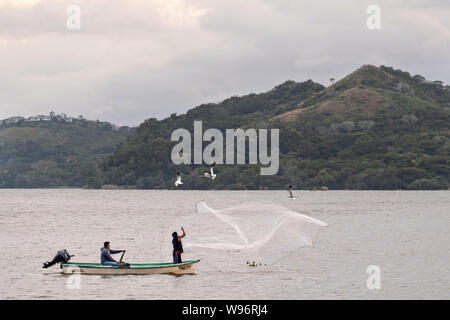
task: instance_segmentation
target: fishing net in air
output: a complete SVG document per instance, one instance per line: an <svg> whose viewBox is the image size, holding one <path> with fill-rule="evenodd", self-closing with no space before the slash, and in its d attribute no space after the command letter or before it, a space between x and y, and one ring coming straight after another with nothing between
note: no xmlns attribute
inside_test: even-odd
<svg viewBox="0 0 450 320"><path fill-rule="evenodd" d="M240 264L271 265L293 254L302 247L313 246L313 239L320 228L328 226L326 222L321 221L304 214L296 212L277 204L245 204L234 207L218 210L211 208L203 201L196 204L196 209L193 214L181 217L177 223L184 226L188 235L183 241L185 253L192 257L196 257L208 261L215 261L221 265Z"/></svg>

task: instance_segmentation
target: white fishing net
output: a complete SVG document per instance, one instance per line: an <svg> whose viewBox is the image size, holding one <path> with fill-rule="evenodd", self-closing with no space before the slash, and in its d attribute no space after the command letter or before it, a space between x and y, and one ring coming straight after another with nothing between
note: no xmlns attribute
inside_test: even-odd
<svg viewBox="0 0 450 320"><path fill-rule="evenodd" d="M215 210L202 201L197 203L195 212L190 215L181 217L176 223L180 226L184 226L188 235L183 240L185 256L192 258L199 258L208 261L212 261L221 266L246 265L259 266L272 265L296 253L298 249L307 246L313 246L313 239L319 229L328 226L327 223L299 213L276 204L247 204L220 210Z"/></svg>

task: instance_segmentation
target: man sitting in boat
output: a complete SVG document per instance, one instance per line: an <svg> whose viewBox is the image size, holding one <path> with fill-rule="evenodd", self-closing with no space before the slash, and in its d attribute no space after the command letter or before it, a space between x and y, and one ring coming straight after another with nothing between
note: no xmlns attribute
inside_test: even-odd
<svg viewBox="0 0 450 320"><path fill-rule="evenodd" d="M173 246L173 263L176 264L182 263L181 255L183 252L183 248L181 239L185 237L186 235L185 231L183 227L181 227L181 229L183 232L184 233L180 236L178 236L177 232L173 232L172 236L173 238L172 242Z"/></svg>
<svg viewBox="0 0 450 320"><path fill-rule="evenodd" d="M111 250L110 247L110 242L104 242L104 246L101 250L101 264L107 266L119 266L119 263L115 260L112 258L111 254L117 254L122 252L126 252L126 250Z"/></svg>

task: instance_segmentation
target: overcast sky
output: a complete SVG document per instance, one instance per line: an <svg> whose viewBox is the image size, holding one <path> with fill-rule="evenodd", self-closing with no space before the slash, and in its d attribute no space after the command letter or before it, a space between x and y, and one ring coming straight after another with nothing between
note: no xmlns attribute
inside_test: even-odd
<svg viewBox="0 0 450 320"><path fill-rule="evenodd" d="M218 102L230 96L266 91L287 80L303 81L310 79L327 85L331 77L339 79L364 64L386 65L424 76L430 80L440 80L450 84L450 0L331 0L327 1L279 0L15 0L0 0L0 119L15 115L30 116L36 114L47 114L51 111L76 116L81 114L90 119L99 119L122 125L137 125L147 118L155 117L161 119L173 113L182 113L202 103ZM371 3L381 7L381 30L369 30L366 25L367 15L366 10ZM81 30L69 30L66 25L68 17L67 6L78 5L81 10Z"/></svg>

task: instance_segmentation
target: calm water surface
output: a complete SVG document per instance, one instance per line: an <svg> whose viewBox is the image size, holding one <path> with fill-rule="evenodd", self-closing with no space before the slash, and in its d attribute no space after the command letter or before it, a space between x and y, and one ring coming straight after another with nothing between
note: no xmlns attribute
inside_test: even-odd
<svg viewBox="0 0 450 320"><path fill-rule="evenodd" d="M339 191L317 192L297 191L298 200L291 201L285 191L153 191L47 190L0 190L0 285L0 299L289 299L407 299L450 298L450 191L418 192L392 191L379 192ZM128 262L148 262L171 261L170 252L161 254L161 237L171 229L175 220L183 215L191 213L199 200L204 200L213 208L224 208L242 203L263 201L281 204L291 209L304 212L318 219L328 222L331 227L321 230L315 240L315 247L301 249L293 262L261 269L243 267L240 272L221 270L214 265L214 255L201 262L197 274L178 277L166 275L130 276L81 276L81 289L69 289L66 284L67 276L61 275L58 268L41 269L42 262L50 260L59 249L65 248L76 256L72 261L83 262L96 262L99 258L99 250L105 240L111 241L114 248L127 249L126 257ZM368 290L366 284L367 277L366 270L369 265L378 265L381 269L381 290ZM196 258L194 251L185 252L184 259Z"/></svg>

